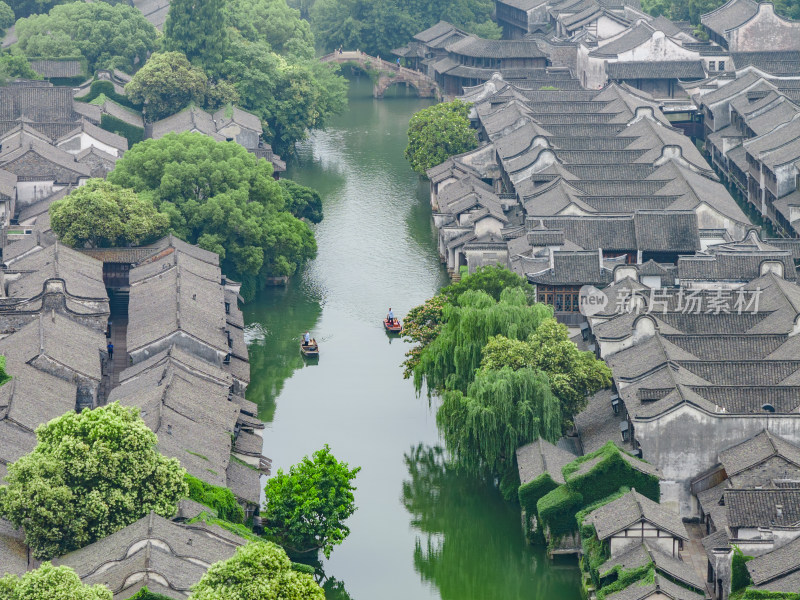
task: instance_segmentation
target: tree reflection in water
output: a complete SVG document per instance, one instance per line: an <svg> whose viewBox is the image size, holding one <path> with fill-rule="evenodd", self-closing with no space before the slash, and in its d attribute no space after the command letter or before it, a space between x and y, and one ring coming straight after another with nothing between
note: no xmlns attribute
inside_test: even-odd
<svg viewBox="0 0 800 600"><path fill-rule="evenodd" d="M436 585L443 600L520 600L524 599L577 600L580 596L578 571L573 562L562 565L548 561L542 548L530 547L525 543L521 527L519 506L503 501L499 492L492 484L466 475L449 465L442 449L420 444L404 456L410 478L403 483L403 501L412 516L412 523L420 532L414 551L415 568L423 580Z"/></svg>

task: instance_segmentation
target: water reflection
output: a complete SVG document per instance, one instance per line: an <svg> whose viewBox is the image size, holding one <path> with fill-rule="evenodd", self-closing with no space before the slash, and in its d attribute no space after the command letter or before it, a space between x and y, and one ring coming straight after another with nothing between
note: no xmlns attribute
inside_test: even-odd
<svg viewBox="0 0 800 600"><path fill-rule="evenodd" d="M256 374L248 387L248 398L259 405L259 418L266 422L272 422L276 406L275 400L280 394L286 381L297 369L318 364L318 360L303 359L298 346L301 334L307 330L313 332L321 316L322 308L318 295L305 284L300 277L294 277L285 288L276 288L268 293L260 294L258 302L247 303L243 309L246 323L249 323L246 332L252 374Z"/></svg>
<svg viewBox="0 0 800 600"><path fill-rule="evenodd" d="M526 546L521 531L519 508L504 501L497 490L490 484L464 475L448 465L441 448L420 444L404 456L410 478L403 483L403 501L412 518L412 524L420 531L414 551L414 565L422 580L435 584L443 600L461 600L465 598L479 598L483 600L502 600L562 598L578 598L579 591L573 568L559 569L548 563L543 550Z"/></svg>

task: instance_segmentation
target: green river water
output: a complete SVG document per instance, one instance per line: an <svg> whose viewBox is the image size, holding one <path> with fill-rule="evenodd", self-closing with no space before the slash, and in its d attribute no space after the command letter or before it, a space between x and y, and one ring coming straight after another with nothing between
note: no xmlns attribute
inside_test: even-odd
<svg viewBox="0 0 800 600"><path fill-rule="evenodd" d="M399 316L435 293L448 280L437 255L427 184L419 180L403 158L408 120L413 113L431 103L399 90L382 100L372 100L369 79L352 80L349 110L302 145L286 176L320 191L324 199L324 221L315 227L319 254L286 288L268 289L245 307L252 380L247 397L258 404L266 426L264 453L273 459L273 469L286 468L327 443L338 458L362 467L355 484L358 510L349 521L351 534L324 565L327 599L378 600L576 600L580 597L577 567L549 563L542 550L524 545L518 507L505 502L494 489L445 468L435 421L436 402L415 395L412 383L403 379L401 366L407 346L384 332L381 320L391 306ZM320 343L321 359L306 364L299 354L298 339L307 328Z"/></svg>

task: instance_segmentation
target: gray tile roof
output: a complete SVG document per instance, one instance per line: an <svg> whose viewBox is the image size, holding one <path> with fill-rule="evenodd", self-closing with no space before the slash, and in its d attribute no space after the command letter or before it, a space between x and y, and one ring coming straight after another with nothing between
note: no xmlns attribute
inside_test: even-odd
<svg viewBox="0 0 800 600"><path fill-rule="evenodd" d="M71 59L61 60L41 58L29 58L29 63L32 70L46 78L67 78L79 76L85 76L86 71L82 60L78 59Z"/></svg>
<svg viewBox="0 0 800 600"><path fill-rule="evenodd" d="M147 127L148 138L159 139L170 133L178 133L194 131L204 134L218 141L226 141L225 137L219 134L212 115L202 109L192 106L181 111L175 114L153 123Z"/></svg>
<svg viewBox="0 0 800 600"><path fill-rule="evenodd" d="M552 444L540 438L539 439L516 450L516 454L521 484L525 484L545 473L549 474L555 483L561 484L566 483L562 474L562 468L570 462L576 459L575 455Z"/></svg>
<svg viewBox="0 0 800 600"><path fill-rule="evenodd" d="M768 589L775 589L764 585L779 578L784 579L788 574L800 571L800 537L770 552L755 558L747 563L747 568L755 585ZM795 591L800 588L795 588L791 590L774 590L777 591Z"/></svg>
<svg viewBox="0 0 800 600"><path fill-rule="evenodd" d="M684 61L676 60L674 61L642 61L610 62L607 67L607 74L609 79L618 80L643 79L669 79L696 80L705 78L705 72L702 60L694 60Z"/></svg>
<svg viewBox="0 0 800 600"><path fill-rule="evenodd" d="M545 56L534 41L518 40L487 40L473 36L469 36L448 45L447 52L463 56L482 58L540 58Z"/></svg>
<svg viewBox="0 0 800 600"><path fill-rule="evenodd" d="M729 489L725 491L724 502L728 510L728 525L732 528L753 528L774 526L783 527L800 526L800 489Z"/></svg>
<svg viewBox="0 0 800 600"><path fill-rule="evenodd" d="M659 529L683 540L688 540L685 527L680 517L644 496L632 490L621 497L591 512L586 518L586 522L594 525L599 539L604 540L621 531L643 520L647 521Z"/></svg>
<svg viewBox="0 0 800 600"><path fill-rule="evenodd" d="M101 262L61 244L56 244L27 255L13 262L8 270L20 273L22 277L8 282L8 297L13 298L26 299L42 294L48 281L63 280L68 294L75 297L107 302L108 297L103 278Z"/></svg>
<svg viewBox="0 0 800 600"><path fill-rule="evenodd" d="M800 51L796 50L784 50L780 51L731 52L731 57L737 70L752 65L760 70L773 75L795 75L800 72Z"/></svg>
<svg viewBox="0 0 800 600"><path fill-rule="evenodd" d="M227 486L226 472L230 460L231 438L237 424L239 407L228 399L228 387L166 364L157 365L134 377L126 377L119 387L115 388L109 396L109 402L119 401L122 405L138 407L145 422L157 435L159 451L166 456L177 458L185 469L194 476L213 485Z"/></svg>
<svg viewBox="0 0 800 600"><path fill-rule="evenodd" d="M772 457L779 457L796 466L800 466L800 447L788 442L766 430L757 435L720 453L719 458L729 477L750 469Z"/></svg>
<svg viewBox="0 0 800 600"><path fill-rule="evenodd" d="M672 600L703 600L705 595L694 592L684 587L674 583L666 578L656 575L653 583L642 585L634 583L623 590L607 596L607 600L644 600L650 598L666 597Z"/></svg>
<svg viewBox="0 0 800 600"><path fill-rule="evenodd" d="M534 284L551 285L580 285L589 284L603 286L611 281L612 276L609 270L600 267L598 252L553 252L553 267L541 272L528 274L529 281Z"/></svg>
<svg viewBox="0 0 800 600"><path fill-rule="evenodd" d="M28 548L24 542L24 533L22 529L17 529L9 522L0 518L0 565L0 569L5 574L11 574L21 576L28 570Z"/></svg>
<svg viewBox="0 0 800 600"><path fill-rule="evenodd" d="M55 141L55 145L60 145L72 137L81 133L84 133L94 139L102 143L117 149L121 153L128 149L128 142L126 138L97 126L86 119L82 119L79 125L75 130Z"/></svg>
<svg viewBox="0 0 800 600"><path fill-rule="evenodd" d="M724 37L727 30L735 28L753 16L758 11L758 4L752 0L730 0L722 6L708 13L701 15L701 23L709 29L713 31L719 36Z"/></svg>
<svg viewBox="0 0 800 600"><path fill-rule="evenodd" d="M705 586L702 580L691 565L677 558L667 554L655 543L651 540L645 539L641 544L637 544L622 554L611 558L597 569L602 576L617 565L621 566L625 570L640 567L652 562L658 572L666 575L698 590L704 590Z"/></svg>
<svg viewBox="0 0 800 600"><path fill-rule="evenodd" d="M246 544L245 540L217 526L199 522L191 525L172 522L152 513L138 521L88 546L53 560L56 566L65 565L73 568L85 584L103 584L110 588L117 598L127 597L130 590L140 579L145 579L149 588L154 591L149 581L159 582L171 597L185 597L211 564L230 558L238 546Z"/></svg>
<svg viewBox="0 0 800 600"><path fill-rule="evenodd" d="M196 260L180 251L168 254L156 262L143 264L131 270L130 275L131 282L129 308L128 347L129 352L144 348L174 333L181 331L223 353L229 352L225 332L224 293L220 283L219 268Z"/></svg>
<svg viewBox="0 0 800 600"><path fill-rule="evenodd" d="M640 23L629 29L625 34L606 43L589 53L590 56L605 57L612 57L630 50L639 46L651 38L655 30L644 23Z"/></svg>
<svg viewBox="0 0 800 600"><path fill-rule="evenodd" d="M236 124L261 134L262 130L261 121L259 117L240 108L235 106L228 106L220 109L214 113L213 118L216 124L217 130L225 127L232 123Z"/></svg>

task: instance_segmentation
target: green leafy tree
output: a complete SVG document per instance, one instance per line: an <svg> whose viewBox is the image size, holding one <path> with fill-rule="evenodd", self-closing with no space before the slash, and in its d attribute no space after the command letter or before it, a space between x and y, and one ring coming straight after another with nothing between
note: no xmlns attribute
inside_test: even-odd
<svg viewBox="0 0 800 600"><path fill-rule="evenodd" d="M112 5L106 2L75 2L54 7L48 14L36 15L19 20L15 28L19 40L16 48L26 56L63 57L83 56L87 60L90 71L100 68L117 68L131 72L136 64L144 63L148 55L155 50L158 34L155 28L147 21L139 10L125 4Z"/></svg>
<svg viewBox="0 0 800 600"><path fill-rule="evenodd" d="M311 575L293 570L292 564L283 549L274 544L266 542L253 542L237 548L234 556L211 566L194 588L189 600L325 600L325 594L315 582Z"/></svg>
<svg viewBox="0 0 800 600"><path fill-rule="evenodd" d="M265 489L267 499L261 514L265 527L279 544L291 552L300 554L322 550L328 558L334 546L341 543L349 533L349 529L343 522L356 511L353 492L356 488L351 484L361 467L350 469L348 464L337 460L326 446L314 453L312 460L306 457L298 464L291 467L288 474L279 469L276 475L269 479Z"/></svg>
<svg viewBox="0 0 800 600"><path fill-rule="evenodd" d="M226 78L234 84L241 99L242 107L257 114L266 124L265 136L278 154L292 154L295 141L305 139L308 130L324 127L330 117L343 111L347 104L347 81L338 74L338 68L315 61L303 61L281 56L271 51L269 44L263 41L251 42L235 31L231 31L231 49L222 69Z"/></svg>
<svg viewBox="0 0 800 600"><path fill-rule="evenodd" d="M115 403L95 410L85 410L79 414L71 412L38 427L36 431L38 443L34 450L8 466L7 485L0 488L0 515L25 530L25 540L37 558L48 559L85 546L123 528L153 511L164 517L172 517L180 499L186 497L188 488L184 480L185 473L176 459L167 459L158 452L156 436L141 419L136 408L126 408Z"/></svg>
<svg viewBox="0 0 800 600"><path fill-rule="evenodd" d="M518 288L510 288L503 291L499 303L482 290L470 290L463 293L456 304L446 304L443 308L441 328L436 338L420 352L419 363L415 367L414 380L418 392L426 382L430 391L458 390L465 394L480 365L482 350L492 336L501 335L514 339L526 339L547 319L552 318L552 308L542 304L529 305L524 292Z"/></svg>
<svg viewBox="0 0 800 600"><path fill-rule="evenodd" d="M83 584L78 576L72 568L64 566L54 567L49 562L45 562L37 569L27 572L21 578L14 575L6 575L0 579L0 596L5 600L112 600L112 594L110 590L101 584L91 586Z"/></svg>
<svg viewBox="0 0 800 600"><path fill-rule="evenodd" d="M144 244L164 236L169 230L170 220L168 215L157 211L150 199L140 196L131 189L124 188L101 179L90 179L87 184L74 190L66 197L53 203L50 208L51 226L61 242L73 247L108 247Z"/></svg>
<svg viewBox="0 0 800 600"><path fill-rule="evenodd" d="M5 30L12 26L15 22L16 18L13 9L4 1L0 0L0 35L4 34Z"/></svg>
<svg viewBox="0 0 800 600"><path fill-rule="evenodd" d="M304 218L313 223L320 223L323 217L322 204L322 200L318 192L309 187L303 186L293 181L287 179L283 179L278 182L284 192L287 209L297 218Z"/></svg>
<svg viewBox="0 0 800 600"><path fill-rule="evenodd" d="M413 170L424 176L427 170L442 163L450 157L476 148L478 143L476 132L470 126L469 118L470 104L457 100L446 103L441 103L419 111L410 120L408 134L409 143L405 151L405 157L411 164Z"/></svg>
<svg viewBox="0 0 800 600"><path fill-rule="evenodd" d="M529 304L533 304L534 294L534 289L525 277L520 276L504 267L499 265L480 267L473 273L457 282L444 287L440 292L452 303L456 303L461 295L468 290L480 290L485 292L499 302L503 290L510 288L520 288L525 294Z"/></svg>
<svg viewBox="0 0 800 600"><path fill-rule="evenodd" d="M226 0L204 0L200 2L193 0L171 0L164 31L164 45L167 51L181 51L191 62L202 65L207 71L216 73L216 69L220 66L227 51L228 41L225 23Z"/></svg>
<svg viewBox="0 0 800 600"><path fill-rule="evenodd" d="M203 70L192 65L183 53L177 52L154 53L143 67L139 70L125 87L126 94L131 102L138 105L146 105L146 113L149 120L154 121L173 114L192 103L200 105L204 103L209 83L206 75Z"/></svg>
<svg viewBox="0 0 800 600"><path fill-rule="evenodd" d="M517 448L541 437L555 443L561 435L561 413L558 399L552 394L547 376L539 370L524 368L516 371L509 367L498 370L481 371L469 386L466 395L457 390L445 392L442 404L437 413L437 423L448 449L460 464L476 474L487 468L492 473L505 475L507 471L515 469L514 454Z"/></svg>
<svg viewBox="0 0 800 600"><path fill-rule="evenodd" d="M431 26L440 20L445 20L478 35L499 39L502 30L490 20L494 8L492 0L442 0L435 2L424 0L317 0L313 3L308 0L293 0L291 5L307 13L317 40L327 51L342 46L347 49L361 49L371 54L387 57L392 49L403 46L418 32Z"/></svg>
<svg viewBox="0 0 800 600"><path fill-rule="evenodd" d="M51 10L54 6L71 2L75 0L7 0L7 2L14 12L17 18L27 17L32 14L39 14L46 13ZM103 0L109 4L129 4L129 0Z"/></svg>
<svg viewBox="0 0 800 600"><path fill-rule="evenodd" d="M565 419L565 427L571 426L571 418L586 407L589 396L611 384L611 371L603 361L597 359L593 353L580 351L570 339L566 326L553 319L548 319L542 323L530 337L524 341L510 339L502 336L497 336L489 340L483 350L482 369L486 371L501 369L509 365L512 369L531 368L542 371L548 375L550 386L554 394L559 398Z"/></svg>
<svg viewBox="0 0 800 600"><path fill-rule="evenodd" d="M229 0L226 11L227 23L236 28L243 37L252 42L266 42L274 52L302 59L314 59L314 39L309 22L302 18L299 11L289 7L284 0Z"/></svg>
<svg viewBox="0 0 800 600"><path fill-rule="evenodd" d="M0 55L0 83L5 80L18 78L25 79L41 80L42 76L35 72L30 66L29 62L25 56L13 54L9 52L2 52Z"/></svg>
<svg viewBox="0 0 800 600"><path fill-rule="evenodd" d="M316 256L316 243L309 227L286 210L284 194L281 187L272 177L272 167L266 160L258 159L235 142L218 142L199 133L168 134L159 140L147 140L136 145L119 160L108 178L112 183L133 189L141 195L151 199L158 210L169 215L172 232L183 239L219 254L223 271L232 278L244 281L243 296L249 299L265 282L267 277L292 275L307 260Z"/></svg>

